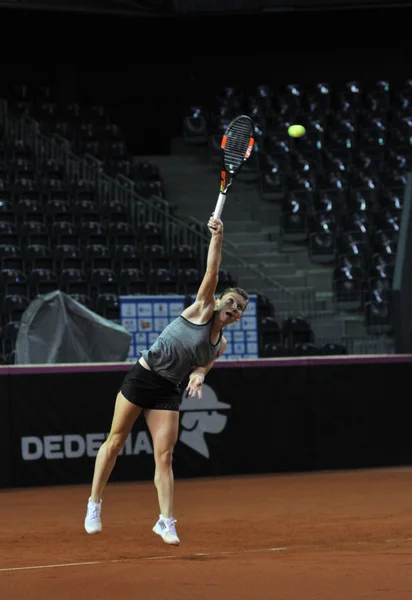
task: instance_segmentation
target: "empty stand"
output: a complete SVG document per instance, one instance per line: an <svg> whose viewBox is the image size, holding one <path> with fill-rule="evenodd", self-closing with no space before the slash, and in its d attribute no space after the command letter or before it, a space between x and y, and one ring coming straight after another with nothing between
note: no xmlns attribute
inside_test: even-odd
<svg viewBox="0 0 412 600"><path fill-rule="evenodd" d="M9 90L9 113L0 130L0 229L1 293L29 298L57 286L97 312L118 320L118 295L127 293L195 293L203 274L204 260L198 249L206 244L198 230L176 226L159 168L153 162L129 156L123 133L103 105L59 104L46 89L31 91L24 85ZM226 123L241 110L252 115L257 126L255 160L243 174L243 180L256 187L265 203L281 206L280 230L283 241L305 247L311 263L332 266L334 310L362 313L367 330L376 334L391 332L391 286L406 176L411 164L409 112L411 96L408 84L379 81L366 84L350 81L332 84L320 83L307 86L260 86L248 93L227 87L214 108L193 106L184 119L185 142L193 145L208 144L211 160L217 160L218 143ZM321 352L313 337L290 345L283 334L275 352ZM295 141L286 135L290 122L303 122L308 132L304 138ZM218 292L238 281L222 269ZM33 139L33 123L39 123L39 131ZM2 314L2 322L9 318L9 310Z"/></svg>

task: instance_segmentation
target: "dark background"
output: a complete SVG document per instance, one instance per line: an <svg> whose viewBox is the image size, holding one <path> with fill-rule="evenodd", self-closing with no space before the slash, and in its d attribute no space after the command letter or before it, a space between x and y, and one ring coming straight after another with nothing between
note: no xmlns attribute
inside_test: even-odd
<svg viewBox="0 0 412 600"><path fill-rule="evenodd" d="M412 51L410 31L412 8L351 9L347 10L276 12L261 14L244 14L240 13L213 15L179 13L168 17L139 17L0 8L2 63L0 67L0 89L12 82L50 85L61 102L78 101L110 105L113 119L123 126L131 152L137 154L163 154L169 152L169 137L180 135L182 114L190 103L209 105L224 86L233 85L247 90L267 82L274 87L289 83L324 81L394 79L410 78L412 71Z"/></svg>

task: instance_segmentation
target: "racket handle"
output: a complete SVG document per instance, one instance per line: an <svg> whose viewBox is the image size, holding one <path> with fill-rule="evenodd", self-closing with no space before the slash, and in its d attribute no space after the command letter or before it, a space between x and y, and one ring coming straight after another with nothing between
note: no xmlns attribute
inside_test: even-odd
<svg viewBox="0 0 412 600"><path fill-rule="evenodd" d="M218 198L213 216L218 219L221 215L226 198L226 194L220 193Z"/></svg>

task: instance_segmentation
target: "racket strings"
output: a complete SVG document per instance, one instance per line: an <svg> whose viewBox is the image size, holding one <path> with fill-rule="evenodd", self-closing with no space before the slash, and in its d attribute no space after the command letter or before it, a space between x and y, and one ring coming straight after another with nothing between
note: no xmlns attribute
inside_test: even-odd
<svg viewBox="0 0 412 600"><path fill-rule="evenodd" d="M239 166L245 159L245 155L249 145L249 137L247 141L239 142L235 145L231 147L227 145L224 153L225 167L230 171Z"/></svg>
<svg viewBox="0 0 412 600"><path fill-rule="evenodd" d="M253 134L253 129L251 126L249 119L239 119L232 128L228 128L226 135L226 140L224 150L224 157L225 167L230 171L236 170L245 159L247 151L251 142L251 138Z"/></svg>

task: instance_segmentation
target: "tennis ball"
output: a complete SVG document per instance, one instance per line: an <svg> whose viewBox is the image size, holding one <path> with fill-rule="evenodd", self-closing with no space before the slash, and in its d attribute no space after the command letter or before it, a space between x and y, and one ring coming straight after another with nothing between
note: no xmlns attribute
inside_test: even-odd
<svg viewBox="0 0 412 600"><path fill-rule="evenodd" d="M296 125L291 125L288 129L288 133L291 137L298 138L303 136L306 132L305 127L301 125L295 124Z"/></svg>

